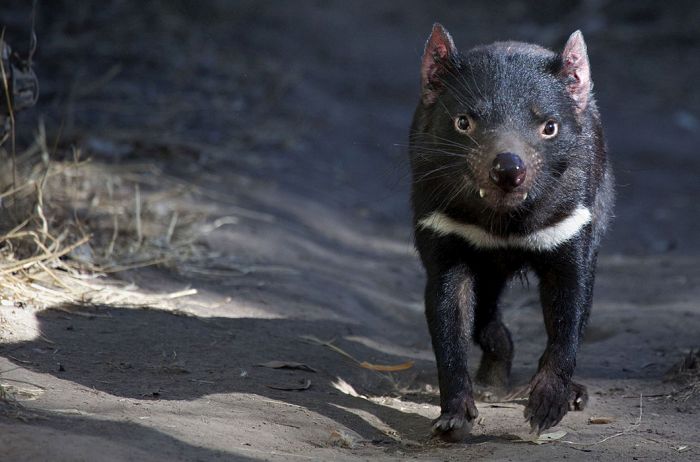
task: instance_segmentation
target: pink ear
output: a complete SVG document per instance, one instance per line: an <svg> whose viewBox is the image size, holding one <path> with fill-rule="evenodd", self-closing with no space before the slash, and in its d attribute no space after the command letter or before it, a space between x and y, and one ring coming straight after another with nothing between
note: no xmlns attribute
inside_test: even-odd
<svg viewBox="0 0 700 462"><path fill-rule="evenodd" d="M452 38L446 29L440 23L434 23L431 35L426 43L421 66L421 76L422 98L424 104L427 105L431 104L435 101L442 86L440 82L442 75L446 72L449 61L457 52Z"/></svg>
<svg viewBox="0 0 700 462"><path fill-rule="evenodd" d="M587 48L582 34L578 29L569 37L562 53L563 67L561 73L567 80L567 89L576 103L578 112L582 112L587 106L592 86L589 61L587 54Z"/></svg>

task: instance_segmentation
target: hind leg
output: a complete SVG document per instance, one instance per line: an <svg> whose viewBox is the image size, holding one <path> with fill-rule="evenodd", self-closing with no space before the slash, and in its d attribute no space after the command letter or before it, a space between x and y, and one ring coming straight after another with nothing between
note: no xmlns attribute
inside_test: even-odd
<svg viewBox="0 0 700 462"><path fill-rule="evenodd" d="M489 276L477 284L476 291L476 307L474 331L474 339L481 348L483 353L476 377L476 383L482 387L486 387L488 392L502 392L508 387L513 356L513 345L509 331L503 323L498 305L498 299L505 285L506 277Z"/></svg>

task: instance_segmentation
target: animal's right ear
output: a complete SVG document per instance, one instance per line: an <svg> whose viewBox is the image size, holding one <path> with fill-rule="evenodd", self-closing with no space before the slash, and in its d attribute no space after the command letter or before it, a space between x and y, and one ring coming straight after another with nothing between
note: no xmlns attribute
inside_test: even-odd
<svg viewBox="0 0 700 462"><path fill-rule="evenodd" d="M429 105L435 102L443 87L442 80L449 69L457 52L455 45L448 31L440 23L435 23L432 28L432 32L425 46L421 67L421 81L422 101L424 105Z"/></svg>

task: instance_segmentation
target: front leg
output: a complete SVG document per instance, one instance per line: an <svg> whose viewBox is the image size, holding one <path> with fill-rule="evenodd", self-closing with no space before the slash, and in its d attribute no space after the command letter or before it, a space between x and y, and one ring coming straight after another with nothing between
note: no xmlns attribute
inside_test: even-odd
<svg viewBox="0 0 700 462"><path fill-rule="evenodd" d="M479 415L474 402L471 383L468 373L467 353L472 333L474 306L473 278L466 266L458 265L434 274L429 274L426 290L426 315L437 364L440 392L441 414L432 427L434 433L451 440L459 439L469 432L472 421Z"/></svg>
<svg viewBox="0 0 700 462"><path fill-rule="evenodd" d="M540 359L538 371L531 381L529 399L525 411L525 416L534 431L540 432L559 423L570 408L572 400L584 403L585 388L571 382L576 363L576 356L586 318L591 305L594 279L595 251L590 249L590 240L581 237L556 252L546 255L534 266L540 280L540 294L548 340L546 348Z"/></svg>

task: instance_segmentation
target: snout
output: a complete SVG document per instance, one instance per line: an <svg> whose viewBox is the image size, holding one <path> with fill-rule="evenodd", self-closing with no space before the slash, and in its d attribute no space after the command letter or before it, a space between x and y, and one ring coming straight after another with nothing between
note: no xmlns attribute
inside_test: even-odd
<svg viewBox="0 0 700 462"><path fill-rule="evenodd" d="M526 165L521 157L511 152L505 152L497 155L494 160L490 169L489 176L493 183L506 192L512 191L524 182L526 175Z"/></svg>

